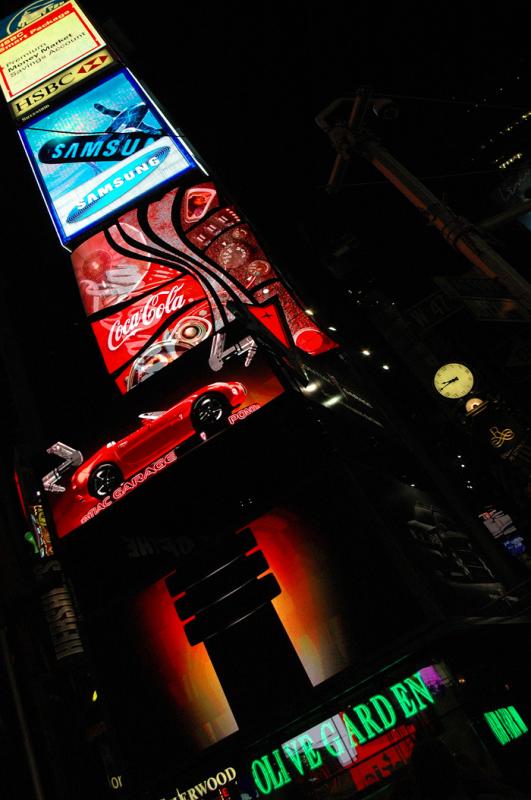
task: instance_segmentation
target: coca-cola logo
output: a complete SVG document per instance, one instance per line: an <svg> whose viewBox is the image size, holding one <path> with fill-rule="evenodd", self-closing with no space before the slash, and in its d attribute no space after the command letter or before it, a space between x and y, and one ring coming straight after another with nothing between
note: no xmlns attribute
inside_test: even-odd
<svg viewBox="0 0 531 800"><path fill-rule="evenodd" d="M152 295L141 308L136 309L123 322L117 319L113 322L108 334L107 346L110 351L116 351L129 339L135 336L141 331L148 329L164 318L177 311L185 305L185 298L182 292L184 288L184 283L180 283L168 290L164 290Z"/></svg>

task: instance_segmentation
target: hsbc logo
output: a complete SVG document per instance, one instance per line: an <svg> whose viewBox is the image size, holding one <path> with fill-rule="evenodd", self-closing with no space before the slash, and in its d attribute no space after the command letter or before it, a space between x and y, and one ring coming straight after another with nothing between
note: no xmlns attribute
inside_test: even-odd
<svg viewBox="0 0 531 800"><path fill-rule="evenodd" d="M75 70L78 75L84 75L88 73L99 69L107 62L109 58L109 54L101 54L89 59L81 65Z"/></svg>
<svg viewBox="0 0 531 800"><path fill-rule="evenodd" d="M25 121L48 108L51 100L62 92L114 63L114 58L106 48L102 48L97 54L85 59L59 74L52 79L13 101L11 105L11 110L15 118Z"/></svg>
<svg viewBox="0 0 531 800"><path fill-rule="evenodd" d="M18 100L13 103L14 107L20 114L35 105L37 105L46 100L52 95L59 92L67 86L75 81L75 76L72 71L62 75L58 78L50 82L39 87L31 93Z"/></svg>

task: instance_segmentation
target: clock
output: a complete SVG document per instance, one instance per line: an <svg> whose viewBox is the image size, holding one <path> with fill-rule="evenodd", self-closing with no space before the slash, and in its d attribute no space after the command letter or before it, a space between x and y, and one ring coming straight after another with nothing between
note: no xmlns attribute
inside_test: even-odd
<svg viewBox="0 0 531 800"><path fill-rule="evenodd" d="M474 383L474 377L469 368L460 363L449 363L440 367L437 371L434 377L434 386L437 392L444 397L451 399L459 399L465 396L472 390Z"/></svg>

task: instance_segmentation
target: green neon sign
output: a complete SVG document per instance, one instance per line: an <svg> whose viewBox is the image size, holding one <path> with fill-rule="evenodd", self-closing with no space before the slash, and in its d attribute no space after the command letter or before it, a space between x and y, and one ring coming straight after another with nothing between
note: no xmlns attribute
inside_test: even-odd
<svg viewBox="0 0 531 800"><path fill-rule="evenodd" d="M528 728L522 719L520 715L513 706L505 707L489 712L485 712L484 715L486 721L498 742L503 746L516 739L528 732Z"/></svg>
<svg viewBox="0 0 531 800"><path fill-rule="evenodd" d="M436 702L419 671L413 675L389 687L384 693L371 696L366 701L338 713L345 731L342 737L333 719L324 720L320 726L317 741L307 731L295 737L270 753L254 760L251 767L254 782L260 794L268 795L291 782L293 777L304 776L321 766L323 762L320 747L339 760L345 753L348 745L354 756L357 747L371 740L423 711Z"/></svg>

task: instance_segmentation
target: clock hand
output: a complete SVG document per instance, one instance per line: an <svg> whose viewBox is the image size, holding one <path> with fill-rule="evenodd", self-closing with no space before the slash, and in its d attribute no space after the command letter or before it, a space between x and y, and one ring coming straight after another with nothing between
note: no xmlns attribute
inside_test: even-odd
<svg viewBox="0 0 531 800"><path fill-rule="evenodd" d="M460 379L457 377L452 378L452 379L442 382L441 386L445 386L449 384L458 380Z"/></svg>

